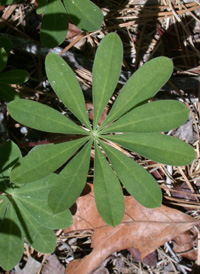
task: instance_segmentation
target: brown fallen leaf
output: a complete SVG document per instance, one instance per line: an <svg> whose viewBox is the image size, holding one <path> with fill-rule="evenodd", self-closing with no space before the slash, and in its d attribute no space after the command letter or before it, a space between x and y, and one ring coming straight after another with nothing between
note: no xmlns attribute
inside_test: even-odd
<svg viewBox="0 0 200 274"><path fill-rule="evenodd" d="M106 224L101 218L96 208L93 191L92 190L92 185L89 185L91 192L78 198L76 205L76 211L73 217L73 225L65 229L64 232L67 233L78 231L87 230L93 231L92 242L93 251L81 260L71 262L66 269L66 274L86 274L90 273L104 260L113 253L120 250L127 249L132 247L140 251L141 259L166 242L174 238L181 233L190 229L193 225L198 223L199 221L177 210L164 206L154 209L149 209L142 206L131 196L125 196L125 214L121 224L114 228Z"/></svg>
<svg viewBox="0 0 200 274"><path fill-rule="evenodd" d="M88 118L93 121L93 104L91 103L86 103L86 108L88 112ZM99 120L98 125L101 125L107 116L108 114L108 107L106 107L103 112Z"/></svg>
<svg viewBox="0 0 200 274"><path fill-rule="evenodd" d="M136 250L138 249L132 248L128 248L127 250L129 251L134 258L135 259L140 262L149 266L154 267L157 265L157 255L155 251L151 253L146 256L141 260L141 256L140 251Z"/></svg>
<svg viewBox="0 0 200 274"><path fill-rule="evenodd" d="M173 249L176 253L180 253L182 257L188 258L189 259L195 261L197 260L197 250L194 249L195 243L197 240L197 232L195 231L185 231L185 232L180 234L176 237L172 240L174 240L174 244Z"/></svg>

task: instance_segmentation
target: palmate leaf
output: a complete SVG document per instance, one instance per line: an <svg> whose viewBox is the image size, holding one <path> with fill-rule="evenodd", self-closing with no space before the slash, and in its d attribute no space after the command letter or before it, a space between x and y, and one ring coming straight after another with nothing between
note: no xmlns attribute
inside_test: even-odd
<svg viewBox="0 0 200 274"><path fill-rule="evenodd" d="M101 131L101 134L117 132L139 132L143 133L152 132L161 132L170 130L178 127L187 121L189 113L189 109L182 103L174 100L164 100L158 101L152 103L148 103L134 109L126 114L121 118L105 129Z"/></svg>
<svg viewBox="0 0 200 274"><path fill-rule="evenodd" d="M70 17L70 19L78 28L88 32L91 32L97 30L101 27L103 19L103 14L101 10L95 4L88 0L63 0L64 4Z"/></svg>
<svg viewBox="0 0 200 274"><path fill-rule="evenodd" d="M9 270L17 264L23 254L24 244L23 238L25 237L29 244L38 251L44 253L49 253L53 252L56 246L56 237L53 229L59 229L72 225L72 216L68 209L61 213L55 214L48 208L48 194L53 184L55 179L59 175L52 174L42 179L31 184L26 185L19 188L14 186L13 184L7 183L7 187L4 188L4 196L0 196L0 265Z"/></svg>
<svg viewBox="0 0 200 274"><path fill-rule="evenodd" d="M65 105L83 124L90 129L91 128L87 114L84 97L78 81L75 76L72 70L64 60L58 55L53 53L49 53L46 58L45 63L47 76L50 83L54 90L57 95Z"/></svg>
<svg viewBox="0 0 200 274"><path fill-rule="evenodd" d="M89 134L83 129L66 117L56 110L43 104L33 101L22 99L8 103L8 110L11 116L17 121L22 124L38 130L55 133L72 134L78 134L85 135Z"/></svg>
<svg viewBox="0 0 200 274"><path fill-rule="evenodd" d="M173 65L172 61L168 58L164 57L158 57L151 60L145 64L133 74L129 80L125 84L119 94L109 114L99 128L99 130L110 123L123 115L134 107L152 97L156 94L159 90L168 80L172 73L173 69Z"/></svg>
<svg viewBox="0 0 200 274"><path fill-rule="evenodd" d="M60 213L55 214L49 209L48 204L48 194L54 183L59 176L55 174L51 174L46 177L30 184L28 184L20 188L16 188L12 193L14 197L16 204L19 205L19 211L22 204L30 213L34 219L47 228L56 229L64 228L70 226L72 223L72 217L70 211L67 209Z"/></svg>
<svg viewBox="0 0 200 274"><path fill-rule="evenodd" d="M55 234L53 230L45 227L35 220L31 213L26 207L24 204L19 201L16 203L13 199L12 204L12 210L15 211L19 221L20 228L24 236L28 242L33 248L42 253L49 253L53 252L56 246L56 238Z"/></svg>
<svg viewBox="0 0 200 274"><path fill-rule="evenodd" d="M49 193L48 202L49 206L54 213L61 212L67 208L71 207L81 193L86 183L89 166L91 150L92 140L90 140L82 149L66 166L60 173L53 185Z"/></svg>
<svg viewBox="0 0 200 274"><path fill-rule="evenodd" d="M63 42L67 34L68 28L68 16L64 6L63 5L61 1L62 0L48 0L48 3L45 10L43 17L40 36L42 44L47 47L50 48L57 46Z"/></svg>
<svg viewBox="0 0 200 274"><path fill-rule="evenodd" d="M24 205L19 202L17 203L13 200L9 203L8 209L9 209L11 213L9 215L9 210L6 214L6 216L10 216L9 220L11 220L18 224L19 228L23 235L32 247L36 249L38 251L42 253L49 253L53 252L56 246L56 238L55 234L53 230L45 227L35 220L29 211L24 206ZM16 232L13 230L14 231L10 231L9 235L13 236ZM10 244L10 249L14 247L15 245L12 241ZM17 248L15 251L19 257L19 253L22 255L21 252L20 252L16 252ZM11 228L12 225L12 221L10 225L9 221L8 224ZM4 249L6 249L8 253L7 247ZM24 247L24 242L23 245ZM19 261L20 257L18 260ZM13 264L12 267L14 266Z"/></svg>
<svg viewBox="0 0 200 274"><path fill-rule="evenodd" d="M40 110L34 110L31 104L27 112L24 102L22 107L20 99L8 104L8 108L14 109L12 116L23 124L27 120L16 113L24 110L29 120L35 128L40 121L40 131L45 128L52 132L86 135L87 137L61 144L40 146L34 149L14 167L11 173L11 179L16 184L32 182L47 175L61 167L67 160L71 159L56 178L49 193L48 203L53 213L61 212L71 205L81 192L85 183L89 165L91 144L95 142L94 179L94 191L97 208L104 221L110 225L115 226L121 222L124 212L124 203L122 190L120 182L125 186L128 192L144 205L150 207L160 206L161 200L161 191L153 178L140 166L114 148L106 145L107 140L117 143L123 147L156 161L171 165L187 165L196 157L192 147L177 139L156 132L171 130L187 120L188 112L187 108L179 102L172 101L156 102L145 104L148 99L153 96L170 77L173 67L170 59L163 57L156 58L147 63L136 72L127 82L121 91L105 121L99 128L97 125L102 113L116 86L119 76L122 58L122 46L119 37L112 32L104 38L100 44L97 51L93 69L93 96L94 118L92 129L86 116L85 102L78 83L67 64L61 58L51 53L47 57L45 65L49 80L55 91L69 110L88 128L84 130L73 123L69 126L67 117L60 118L55 110L51 110L46 106L39 106ZM25 218L28 218L28 214L26 201L20 197ZM32 217L37 223L37 206L35 205ZM108 156L108 161L101 151L100 144ZM108 133L119 133L114 135ZM70 86L70 79L73 85ZM45 120L47 116L47 124Z"/></svg>
<svg viewBox="0 0 200 274"><path fill-rule="evenodd" d="M39 146L29 152L29 154L20 161L17 166L15 166L11 173L11 181L18 184L24 184L28 182L32 182L37 180L46 176L57 169L62 165L88 140L88 136L84 138L79 139L72 141L66 142L54 145L55 144L43 145Z"/></svg>
<svg viewBox="0 0 200 274"><path fill-rule="evenodd" d="M125 208L124 203L123 193L118 179L102 153L99 148L97 143L95 140L95 150L94 173L94 188L95 200L97 208L103 220L108 224L115 227L120 223L123 217Z"/></svg>
<svg viewBox="0 0 200 274"><path fill-rule="evenodd" d="M107 156L112 166L116 172L119 178L127 190L139 203L148 208L154 208L160 206L162 199L162 193L159 186L156 181L146 170L133 160L131 159L121 152L110 146L101 141L99 141Z"/></svg>
<svg viewBox="0 0 200 274"><path fill-rule="evenodd" d="M166 164L171 165L178 165L182 166L187 165L191 163L195 157L195 153L192 147L186 143L174 137L156 133L128 133L126 134L111 135L107 135L104 138L117 143L125 148L135 152L143 156L155 161Z"/></svg>
<svg viewBox="0 0 200 274"><path fill-rule="evenodd" d="M99 46L95 56L92 74L93 88L92 87L93 93L93 106L94 112L93 129L95 130L98 122L102 113L108 102L117 84L119 77L121 67L123 50L121 41L119 37L115 33L111 33L106 36L102 41Z"/></svg>

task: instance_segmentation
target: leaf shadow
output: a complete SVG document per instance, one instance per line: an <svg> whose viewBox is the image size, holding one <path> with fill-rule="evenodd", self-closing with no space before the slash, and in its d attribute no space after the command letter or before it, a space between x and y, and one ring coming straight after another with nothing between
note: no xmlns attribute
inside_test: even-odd
<svg viewBox="0 0 200 274"><path fill-rule="evenodd" d="M14 199L8 196L9 199L14 209L20 223L24 230L25 234L26 235L24 235L31 245L33 242L33 240L29 232L28 228L24 219L17 204L14 200Z"/></svg>
<svg viewBox="0 0 200 274"><path fill-rule="evenodd" d="M4 170L5 172L6 167L4 167L5 164L9 158L9 157L11 153L11 142L6 142L8 143L4 143L1 147L1 151L0 164L0 172L1 174Z"/></svg>
<svg viewBox="0 0 200 274"><path fill-rule="evenodd" d="M12 167L16 165L19 160L19 157L18 157L15 159L7 165L4 167L2 167L4 168L0 171L3 172Z"/></svg>
<svg viewBox="0 0 200 274"><path fill-rule="evenodd" d="M138 21L137 31L135 34L135 47L136 51L135 58L133 64L136 71L142 64L155 57L160 56L165 56L171 58L174 64L175 69L170 81L159 91L159 98L169 99L172 95L171 91L174 91L175 86L179 90L184 90L186 96L190 97L190 93L198 97L198 79L193 75L184 76L181 72L187 70L198 68L200 55L199 52L199 44L195 41L191 43L189 41L195 28L196 19L190 15L184 14L179 16L180 22L172 15L169 27L166 29L163 27L158 15L160 11L159 2L156 0L153 1L147 0L139 13L137 21ZM175 22L171 22L173 18ZM164 90L168 92L161 92Z"/></svg>
<svg viewBox="0 0 200 274"><path fill-rule="evenodd" d="M186 43L187 37L195 27L195 22L193 17L189 15L185 15L182 19L184 21L184 25L182 21L179 22L177 21L170 26L167 30L163 30L163 29L159 24L157 27L158 31L160 35L160 39L162 42L162 50L165 55L166 56L173 59L175 66L184 66L193 67L197 65L197 61L195 57L192 53L192 48Z"/></svg>
<svg viewBox="0 0 200 274"><path fill-rule="evenodd" d="M70 16L66 13L53 13L51 14L44 14L42 21L40 36L40 38L43 44L48 47L52 48L57 46L62 43L65 39L64 35L67 35L68 27L69 23L68 20L68 16ZM62 19L62 24L55 24L55 21L59 22L60 21L61 23L61 19ZM75 16L74 17L76 18L76 22L77 22L81 21ZM61 43L57 41L63 38L63 40ZM67 22L63 22L65 21L61 18L64 18L66 21ZM66 33L61 33L64 31L66 31Z"/></svg>
<svg viewBox="0 0 200 274"><path fill-rule="evenodd" d="M0 225L1 223L0 230L0 234L10 234L10 230L9 227L12 227L12 235L16 236L16 237L20 238L22 237L22 233L19 227L12 219L8 218L0 218Z"/></svg>
<svg viewBox="0 0 200 274"><path fill-rule="evenodd" d="M159 7L158 6L158 1L147 0L143 7L141 9L138 15L139 25L138 23L137 31L136 35L137 35L135 46L136 46L135 68L135 71L139 66L141 61L143 61L145 55L148 51L153 39L152 35L151 34L155 32L158 18ZM149 16L148 18L148 14L152 13L152 8L154 12L153 11L154 16Z"/></svg>
<svg viewBox="0 0 200 274"><path fill-rule="evenodd" d="M80 197L88 195L88 194L93 192L92 191L91 185L87 184L86 184L81 194L80 193ZM77 209L77 203L75 202L70 208L70 210L73 216L74 215L75 215L77 211L78 207Z"/></svg>

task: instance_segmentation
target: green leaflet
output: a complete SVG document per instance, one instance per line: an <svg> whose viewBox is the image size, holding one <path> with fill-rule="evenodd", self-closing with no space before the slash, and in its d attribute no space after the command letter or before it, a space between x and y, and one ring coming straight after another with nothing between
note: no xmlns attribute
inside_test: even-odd
<svg viewBox="0 0 200 274"><path fill-rule="evenodd" d="M88 137L83 138L76 140L58 144L42 145L33 150L25 157L20 161L16 167L12 170L11 175L11 181L20 184L24 184L28 182L33 182L37 180L46 176L57 169L69 159L88 139Z"/></svg>
<svg viewBox="0 0 200 274"><path fill-rule="evenodd" d="M28 184L19 188L12 185L8 182L3 191L5 196L0 197L0 253L0 264L4 269L9 270L15 266L18 263L22 256L24 247L24 242L23 237L25 237L29 244L38 251L44 253L49 253L53 252L56 246L56 238L53 229L63 228L72 224L72 217L70 211L66 210L58 214L53 214L49 208L47 202L49 190L54 182L54 180L57 176L56 174L52 174L47 177L32 184Z"/></svg>
<svg viewBox="0 0 200 274"><path fill-rule="evenodd" d="M32 214L32 211L26 208L26 205L18 199L15 199L15 195L18 189L14 188L8 188L7 192L5 192L9 194L8 198L9 200L9 207L11 207L13 212L15 213L17 220L17 222L24 236L31 246L41 253L49 253L53 252L56 246L56 239L54 231L44 226L35 219Z"/></svg>
<svg viewBox="0 0 200 274"><path fill-rule="evenodd" d="M119 77L121 67L123 51L122 44L120 39L118 35L114 33L110 33L101 42L97 50L94 62L92 74L93 88L92 87L93 93L93 102L94 114L93 129L95 130L101 115L109 100L117 84Z"/></svg>
<svg viewBox="0 0 200 274"><path fill-rule="evenodd" d="M168 58L164 57L158 57L151 60L145 64L133 74L123 87L118 96L109 114L100 127L99 130L113 121L120 117L128 111L134 107L150 98L156 94L159 90L168 80L172 73L173 69L173 65L172 61Z"/></svg>
<svg viewBox="0 0 200 274"><path fill-rule="evenodd" d="M48 3L45 10L43 17L41 28L40 38L43 45L49 48L52 48L57 46L63 42L67 34L68 28L68 16L66 12L65 8L62 3L61 0L48 0Z"/></svg>
<svg viewBox="0 0 200 274"><path fill-rule="evenodd" d="M22 158L21 152L17 145L13 142L11 141L9 141L5 143L0 147L0 178L7 180L9 178L12 167Z"/></svg>
<svg viewBox="0 0 200 274"><path fill-rule="evenodd" d="M20 98L19 94L15 91L15 89L11 87L7 84L0 82L0 96L4 101L9 102L13 100L18 99Z"/></svg>
<svg viewBox="0 0 200 274"><path fill-rule="evenodd" d="M1 36L0 39L0 48L4 48L7 54L8 57L10 55L10 51L12 46L10 39L5 36ZM1 0L0 2L1 4Z"/></svg>
<svg viewBox="0 0 200 274"><path fill-rule="evenodd" d="M23 70L11 70L13 71L8 71L0 74L0 82L1 82L9 84L21 84L27 81L28 81L29 77L29 73L27 71Z"/></svg>
<svg viewBox="0 0 200 274"><path fill-rule="evenodd" d="M139 203L148 208L152 208L159 207L162 201L162 193L158 184L154 178L142 167L136 162L119 151L101 141L99 141L113 167L117 174L117 175L127 190Z"/></svg>
<svg viewBox="0 0 200 274"><path fill-rule="evenodd" d="M195 158L195 153L192 147L184 142L176 138L162 134L152 133L126 133L128 134L110 135L106 135L106 139L117 143L125 148L135 152L141 155L150 159L164 164L182 166L190 164Z"/></svg>
<svg viewBox="0 0 200 274"><path fill-rule="evenodd" d="M25 204L21 203L19 199L17 204L13 202L13 207L18 213L18 218L20 222L20 227L25 237L31 246L38 251L42 253L49 253L53 252L56 246L56 237L54 231L50 229L45 227L35 220L31 213L27 209L24 205Z"/></svg>
<svg viewBox="0 0 200 274"><path fill-rule="evenodd" d="M57 95L69 110L87 127L91 129L91 128L87 114L84 97L78 81L75 76L72 70L64 60L58 55L53 53L49 53L46 58L45 63L47 76L50 83L54 90Z"/></svg>
<svg viewBox="0 0 200 274"><path fill-rule="evenodd" d="M48 3L48 0L37 0L38 5L37 10L36 9L37 14L43 14L41 13L45 12L47 3Z"/></svg>
<svg viewBox="0 0 200 274"><path fill-rule="evenodd" d="M28 210L34 219L44 226L48 228L57 229L64 228L70 226L73 222L71 214L69 210L65 210L61 213L55 214L52 213L48 206L48 194L54 182L59 176L55 174L52 174L31 184L28 184L20 188L16 188L13 193L16 204L22 205Z"/></svg>
<svg viewBox="0 0 200 274"><path fill-rule="evenodd" d="M95 150L94 173L94 192L96 205L99 212L103 220L108 224L115 227L121 222L124 215L124 210L125 210L123 194L120 183L112 169L106 160L95 140Z"/></svg>
<svg viewBox="0 0 200 274"><path fill-rule="evenodd" d="M7 199L3 199L5 200L0 204L0 218L1 222L0 229L0 264L3 268L5 270L9 270L13 268L20 260L23 254L24 248L24 242L16 214L11 205L9 204ZM4 216L5 208L6 207L7 208L6 215L7 216Z"/></svg>
<svg viewBox="0 0 200 274"><path fill-rule="evenodd" d="M97 30L101 27L103 19L103 15L100 9L95 4L88 0L65 0L63 1L71 20L78 28L88 32L91 32Z"/></svg>
<svg viewBox="0 0 200 274"><path fill-rule="evenodd" d="M170 130L176 128L185 123L188 118L189 114L189 110L183 103L173 100L163 100L161 101L157 101L152 103L148 103L134 109L126 114L118 120L104 130L101 131L101 134L116 132L145 132L143 133L152 132L161 132Z"/></svg>
<svg viewBox="0 0 200 274"><path fill-rule="evenodd" d="M71 207L81 193L86 183L89 166L91 152L92 140L90 140L82 149L66 166L61 172L55 181L49 193L48 202L49 206L54 213L61 212L67 208Z"/></svg>
<svg viewBox="0 0 200 274"><path fill-rule="evenodd" d="M44 131L48 132L68 134L78 134L87 135L88 133L69 119L56 110L52 108L37 102L29 100L24 99L20 99L9 103L8 106L8 110L10 114L14 119L20 123L35 129Z"/></svg>
<svg viewBox="0 0 200 274"><path fill-rule="evenodd" d="M7 63L8 57L8 56L5 49L4 48L0 48L0 71L2 71L5 67Z"/></svg>

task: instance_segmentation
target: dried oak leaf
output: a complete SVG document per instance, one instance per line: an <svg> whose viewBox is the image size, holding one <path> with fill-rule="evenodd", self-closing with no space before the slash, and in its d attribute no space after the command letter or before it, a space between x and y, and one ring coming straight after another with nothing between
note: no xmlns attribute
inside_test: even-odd
<svg viewBox="0 0 200 274"><path fill-rule="evenodd" d="M197 239L198 235L196 231L192 230L188 231L186 231L180 234L172 240L174 240L173 250L177 253L180 253L182 257L188 258L190 260L196 261L197 259L197 250L194 249L194 247L197 243Z"/></svg>
<svg viewBox="0 0 200 274"><path fill-rule="evenodd" d="M104 260L114 252L133 247L140 251L142 260L147 255L166 242L174 238L181 233L190 229L193 225L198 223L199 221L179 211L162 205L161 207L154 209L149 209L142 206L131 196L125 196L125 213L121 224L115 227L108 226L101 218L96 208L92 186L93 185L89 185L91 192L78 198L76 205L76 212L73 218L73 225L65 229L64 233L93 230L92 243L93 251L82 259L77 261L76 260L70 263L66 270L65 274L86 274L90 273Z"/></svg>

